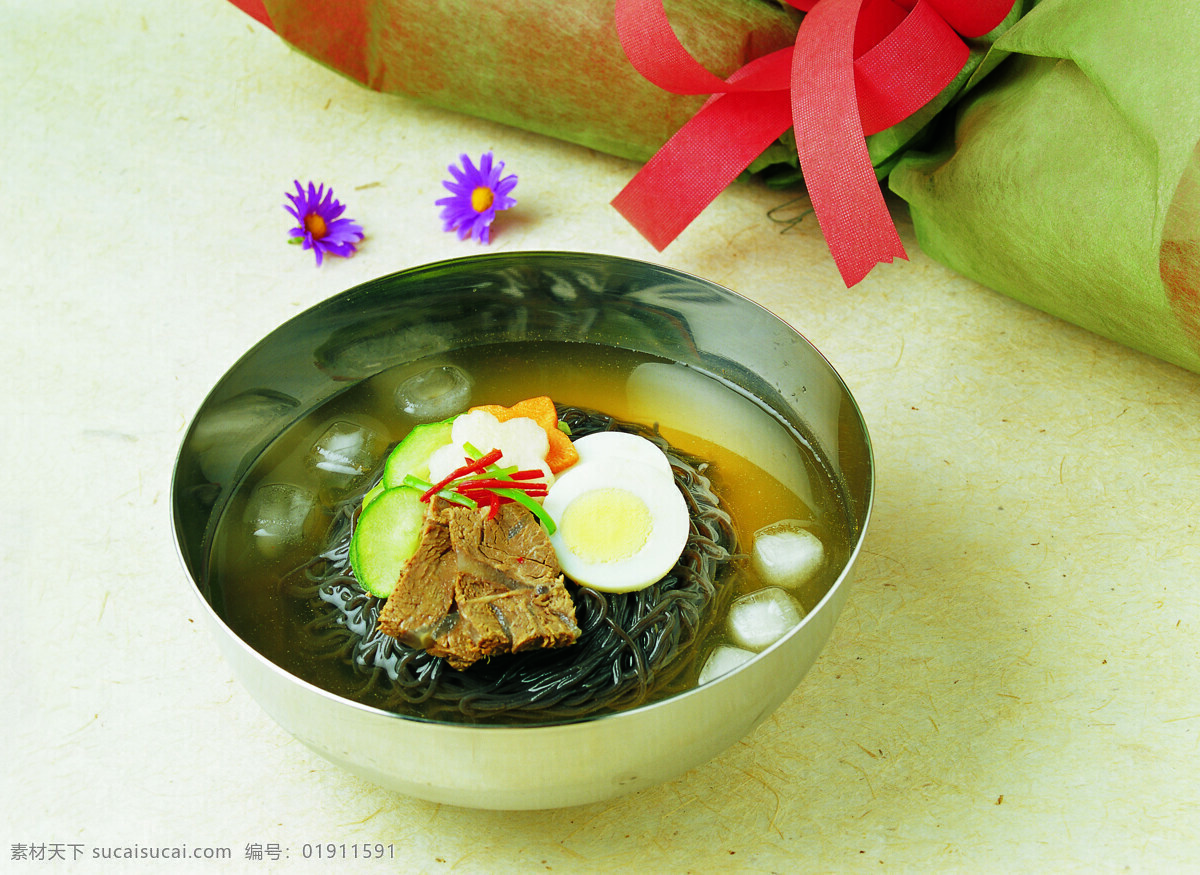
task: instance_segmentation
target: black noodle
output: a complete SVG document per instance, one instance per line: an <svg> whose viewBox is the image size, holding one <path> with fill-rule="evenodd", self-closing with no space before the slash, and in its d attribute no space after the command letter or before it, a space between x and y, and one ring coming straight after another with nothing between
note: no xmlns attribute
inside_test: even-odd
<svg viewBox="0 0 1200 875"><path fill-rule="evenodd" d="M345 661L363 680L363 694L384 707L437 720L563 721L639 705L675 680L687 668L694 643L704 635L724 596L717 574L737 550L733 525L703 473L705 463L672 449L654 430L587 409L559 406L559 414L576 438L607 429L634 432L652 440L668 454L677 483L690 504L691 530L685 550L675 568L658 583L635 593L607 594L569 584L581 633L577 642L569 647L499 656L457 672L442 659L404 645L377 629L377 618L385 600L366 594L355 581L347 559L359 498L347 503L338 515L330 535L330 549L286 577L284 591L307 602L315 615L305 634L319 653Z"/></svg>

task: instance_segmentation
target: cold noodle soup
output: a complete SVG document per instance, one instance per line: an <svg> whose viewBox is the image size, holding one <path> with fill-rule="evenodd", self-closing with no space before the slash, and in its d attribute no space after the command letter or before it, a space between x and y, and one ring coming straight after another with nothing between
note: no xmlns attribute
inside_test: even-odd
<svg viewBox="0 0 1200 875"><path fill-rule="evenodd" d="M242 639L285 670L339 696L418 718L458 722L560 722L645 704L730 672L794 628L838 579L855 541L842 490L811 444L758 400L709 373L634 351L586 343L524 342L475 346L439 354L382 371L356 383L303 416L270 443L240 481L215 528L208 565L208 582L214 609ZM568 581L579 614L580 640L562 649L498 655L459 671L378 631L377 618L385 600L362 591L349 566L348 547L365 496L379 481L386 456L416 425L447 419L477 405L505 405L543 394L551 397L575 439L602 430L628 431L652 439L668 456L677 487L686 497L692 522L688 543L675 569L651 587L631 593L599 593Z"/></svg>

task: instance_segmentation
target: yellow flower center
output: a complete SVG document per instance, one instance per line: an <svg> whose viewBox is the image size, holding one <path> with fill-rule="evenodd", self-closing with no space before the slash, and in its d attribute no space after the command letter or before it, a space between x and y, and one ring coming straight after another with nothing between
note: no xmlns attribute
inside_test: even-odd
<svg viewBox="0 0 1200 875"><path fill-rule="evenodd" d="M327 233L327 226L323 217L316 213L310 213L304 217L304 227L307 232L311 234L314 239L322 239Z"/></svg>
<svg viewBox="0 0 1200 875"><path fill-rule="evenodd" d="M474 189L471 194L471 206L476 212L481 213L491 207L494 201L494 195L490 188L483 186L479 186Z"/></svg>

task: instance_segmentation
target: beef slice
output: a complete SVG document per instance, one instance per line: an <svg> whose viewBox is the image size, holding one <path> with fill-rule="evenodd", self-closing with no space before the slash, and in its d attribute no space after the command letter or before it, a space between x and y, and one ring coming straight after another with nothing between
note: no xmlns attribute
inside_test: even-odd
<svg viewBox="0 0 1200 875"><path fill-rule="evenodd" d="M488 521L479 511L435 499L428 513L418 549L403 571L380 616L380 629L405 643L446 659L453 668L463 669L483 658L537 648L560 647L574 643L578 636L574 606L546 532L528 510L516 504L504 504L494 518Z"/></svg>

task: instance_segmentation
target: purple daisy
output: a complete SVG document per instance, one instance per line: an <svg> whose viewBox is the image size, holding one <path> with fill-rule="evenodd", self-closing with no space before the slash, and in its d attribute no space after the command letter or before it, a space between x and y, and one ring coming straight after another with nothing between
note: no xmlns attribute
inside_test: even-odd
<svg viewBox="0 0 1200 875"><path fill-rule="evenodd" d="M300 224L290 230L292 243L302 244L303 248L314 250L317 267L321 265L325 254L348 257L357 253L356 244L364 238L362 227L350 219L340 217L345 210L345 205L334 199L332 189L326 190L324 185L316 186L310 181L306 190L295 179L296 193L286 193L291 205L285 203L284 207Z"/></svg>
<svg viewBox="0 0 1200 875"><path fill-rule="evenodd" d="M459 239L465 239L474 234L480 243L489 244L491 225L499 211L510 209L518 203L509 195L519 181L516 174L501 178L505 162L494 162L490 150L482 155L477 169L466 154L461 155L462 169L452 163L448 169L454 180L443 180L443 186L453 195L436 201L436 205L443 207L440 216L444 223L444 231L457 230Z"/></svg>

